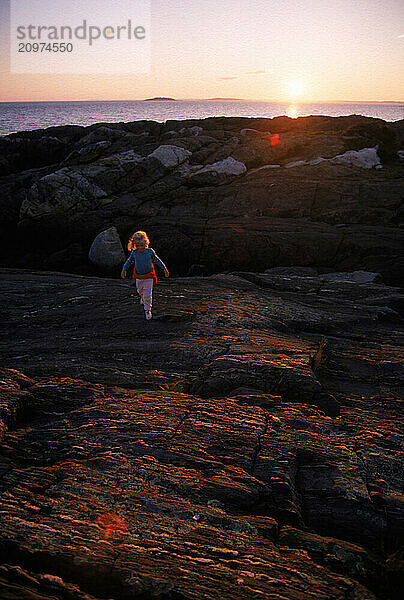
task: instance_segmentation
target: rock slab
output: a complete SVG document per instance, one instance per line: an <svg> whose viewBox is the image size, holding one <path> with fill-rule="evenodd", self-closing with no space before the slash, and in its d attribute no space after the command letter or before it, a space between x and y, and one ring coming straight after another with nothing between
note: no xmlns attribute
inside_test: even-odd
<svg viewBox="0 0 404 600"><path fill-rule="evenodd" d="M266 598L295 600L398 599L401 586L400 551L403 535L403 424L401 392L403 383L402 293L369 277L326 280L313 271L258 273L247 272L164 280L155 287L154 320L146 322L131 282L24 270L1 270L0 286L3 298L0 345L1 370L0 395L0 585L2 597L12 600L52 599L151 598L184 600Z"/></svg>

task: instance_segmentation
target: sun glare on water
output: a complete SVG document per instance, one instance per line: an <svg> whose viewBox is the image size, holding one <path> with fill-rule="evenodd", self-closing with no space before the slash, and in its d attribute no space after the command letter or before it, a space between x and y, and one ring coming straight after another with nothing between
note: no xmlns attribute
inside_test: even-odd
<svg viewBox="0 0 404 600"><path fill-rule="evenodd" d="M290 105L288 108L287 113L285 114L291 118L295 119L299 116L298 113L298 107L295 105Z"/></svg>

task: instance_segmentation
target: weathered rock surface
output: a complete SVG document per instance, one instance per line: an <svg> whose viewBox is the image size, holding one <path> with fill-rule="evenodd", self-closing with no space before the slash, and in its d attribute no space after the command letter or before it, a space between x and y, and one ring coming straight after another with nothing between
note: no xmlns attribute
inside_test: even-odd
<svg viewBox="0 0 404 600"><path fill-rule="evenodd" d="M0 540L2 597L10 599L202 599L347 600L384 600L401 597L400 547L403 541L403 422L400 396L403 384L402 294L370 276L326 277L302 268L163 280L155 289L154 320L146 323L131 282L13 269L1 271L2 305L0 432Z"/></svg>
<svg viewBox="0 0 404 600"><path fill-rule="evenodd" d="M388 284L399 284L403 267L403 164L397 152L404 147L403 120L395 123L359 116L333 118L312 116L301 118L211 118L202 120L97 124L86 127L59 127L15 134L0 139L0 163L3 175L0 179L1 207L5 217L0 225L0 242L3 255L2 266L27 267L91 274L88 252L95 236L114 225L125 248L130 233L139 228L147 230L156 250L163 254L173 273L185 275L197 272L205 275L226 270L265 270L269 268L299 265L325 271L361 270L379 272Z"/></svg>

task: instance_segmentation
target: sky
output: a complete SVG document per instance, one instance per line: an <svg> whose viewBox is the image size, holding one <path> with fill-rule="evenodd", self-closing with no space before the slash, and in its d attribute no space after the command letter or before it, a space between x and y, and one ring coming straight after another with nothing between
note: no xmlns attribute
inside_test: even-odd
<svg viewBox="0 0 404 600"><path fill-rule="evenodd" d="M10 0L0 0L0 101L95 100L132 100L158 96L167 96L182 99L199 99L215 97L233 97L251 100L290 102L351 101L404 101L404 13L401 0L151 0L151 68L146 74L19 74L10 72L9 31ZM111 0L111 12L115 3Z"/></svg>

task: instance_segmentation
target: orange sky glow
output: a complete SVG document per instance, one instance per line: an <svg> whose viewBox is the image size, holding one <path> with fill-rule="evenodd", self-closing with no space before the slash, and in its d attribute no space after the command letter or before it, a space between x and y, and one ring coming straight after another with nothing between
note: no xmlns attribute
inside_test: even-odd
<svg viewBox="0 0 404 600"><path fill-rule="evenodd" d="M1 74L0 101L99 100L134 100L157 96L167 96L183 99L199 99L217 97L228 97L252 100L289 102L352 101L404 101L404 22L401 2L397 0L310 0L284 0L280 2L269 0L187 0L152 0L151 45L151 72L144 74L10 74L9 55L9 0L0 0L0 68Z"/></svg>

